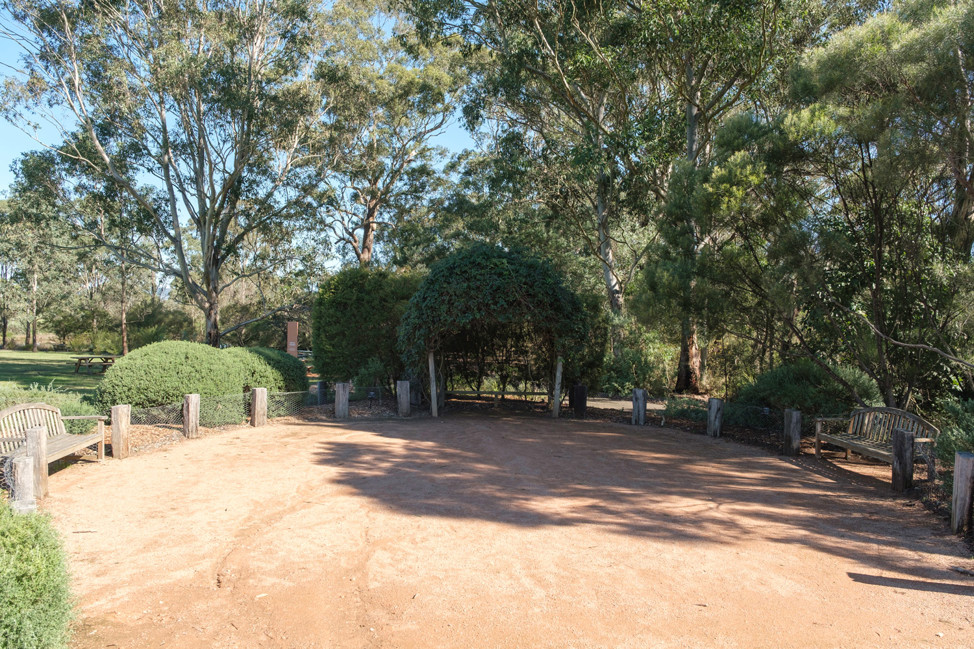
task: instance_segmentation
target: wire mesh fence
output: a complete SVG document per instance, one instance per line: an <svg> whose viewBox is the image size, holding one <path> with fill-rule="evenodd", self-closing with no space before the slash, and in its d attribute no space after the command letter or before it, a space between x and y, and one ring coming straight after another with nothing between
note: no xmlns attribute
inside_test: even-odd
<svg viewBox="0 0 974 649"><path fill-rule="evenodd" d="M308 408L317 406L319 397L317 389L307 391L291 392L269 393L267 397L267 418L289 417L297 415Z"/></svg>
<svg viewBox="0 0 974 649"><path fill-rule="evenodd" d="M206 428L212 428L231 425L237 425L245 422L250 416L251 394L247 392L238 394L200 398L199 425Z"/></svg>
<svg viewBox="0 0 974 649"><path fill-rule="evenodd" d="M722 405L722 436L779 451L784 449L784 411L778 409L731 402L727 402ZM663 414L663 422L678 420L688 422L705 432L708 415L708 402L699 399L678 398L667 401ZM810 418L803 418L802 436L810 436L814 434L814 421Z"/></svg>
<svg viewBox="0 0 974 649"><path fill-rule="evenodd" d="M130 422L132 425L143 426L157 426L161 427L168 426L182 427L182 404L172 404L147 408L131 409Z"/></svg>

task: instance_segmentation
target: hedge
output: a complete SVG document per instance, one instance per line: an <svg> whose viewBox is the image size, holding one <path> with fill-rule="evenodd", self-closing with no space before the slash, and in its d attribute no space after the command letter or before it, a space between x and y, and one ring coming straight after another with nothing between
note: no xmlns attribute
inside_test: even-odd
<svg viewBox="0 0 974 649"><path fill-rule="evenodd" d="M69 626L72 616L72 602L65 556L61 543L48 518L42 514L15 515L6 502L0 501L0 649L56 648L66 647L69 639Z"/></svg>
<svg viewBox="0 0 974 649"><path fill-rule="evenodd" d="M223 350L222 354L233 356L240 362L245 371L244 380L245 387L265 387L271 392L295 392L308 390L307 370L303 362L283 351L264 347L253 348L230 348Z"/></svg>

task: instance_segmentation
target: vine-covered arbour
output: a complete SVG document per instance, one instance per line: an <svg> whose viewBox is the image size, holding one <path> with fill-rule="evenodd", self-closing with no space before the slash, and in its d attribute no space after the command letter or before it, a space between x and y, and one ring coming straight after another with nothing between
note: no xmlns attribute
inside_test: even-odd
<svg viewBox="0 0 974 649"><path fill-rule="evenodd" d="M560 275L546 261L524 253L477 243L436 263L411 300L399 328L399 345L406 365L418 374L426 373L428 356L431 352L439 361L439 372L478 390L489 373L503 386L509 381L523 380L543 384L551 393L557 358L563 358L567 369L577 365L583 357L589 336L590 319L577 295L568 288Z"/></svg>

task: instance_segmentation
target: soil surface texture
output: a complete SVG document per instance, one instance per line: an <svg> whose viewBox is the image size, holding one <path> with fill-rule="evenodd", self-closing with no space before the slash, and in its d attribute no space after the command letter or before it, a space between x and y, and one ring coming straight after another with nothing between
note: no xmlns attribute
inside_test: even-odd
<svg viewBox="0 0 974 649"><path fill-rule="evenodd" d="M119 461L81 462L52 475L46 509L65 538L78 604L74 648L282 648L706 648L973 647L974 643L974 578L957 570L974 570L968 549L915 500L892 496L886 480L849 472L837 462L783 458L730 441L659 428L478 413L409 420L301 421L215 433Z"/></svg>

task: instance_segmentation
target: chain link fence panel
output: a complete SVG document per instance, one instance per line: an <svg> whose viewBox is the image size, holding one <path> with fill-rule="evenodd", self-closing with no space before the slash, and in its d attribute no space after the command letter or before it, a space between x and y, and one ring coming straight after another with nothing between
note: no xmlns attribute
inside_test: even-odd
<svg viewBox="0 0 974 649"><path fill-rule="evenodd" d="M299 414L301 411L318 405L318 394L317 390L308 390L310 391L269 393L267 397L267 414L268 418L290 417Z"/></svg>
<svg viewBox="0 0 974 649"><path fill-rule="evenodd" d="M210 397L200 397L199 426L206 428L213 428L223 426L238 425L247 421L250 416L251 394L247 393Z"/></svg>

